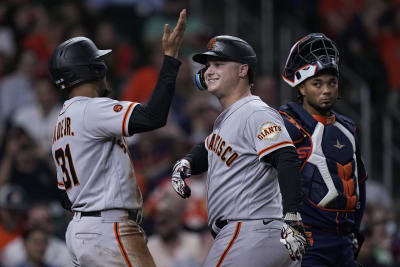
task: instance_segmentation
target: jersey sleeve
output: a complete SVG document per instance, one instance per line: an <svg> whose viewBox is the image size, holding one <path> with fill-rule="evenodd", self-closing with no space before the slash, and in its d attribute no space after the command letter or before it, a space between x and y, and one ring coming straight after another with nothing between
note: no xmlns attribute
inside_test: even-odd
<svg viewBox="0 0 400 267"><path fill-rule="evenodd" d="M85 129L87 132L95 137L101 138L113 136L129 136L128 128L129 120L133 110L138 103L126 101L118 101L107 98L93 98L87 105L84 114L84 121Z"/></svg>
<svg viewBox="0 0 400 267"><path fill-rule="evenodd" d="M251 114L247 121L245 134L247 134L247 138L249 139L251 144L253 144L260 159L272 152L281 148L289 146L294 146L292 140L289 135L286 129L282 118L276 110L272 109L260 110L255 112Z"/></svg>

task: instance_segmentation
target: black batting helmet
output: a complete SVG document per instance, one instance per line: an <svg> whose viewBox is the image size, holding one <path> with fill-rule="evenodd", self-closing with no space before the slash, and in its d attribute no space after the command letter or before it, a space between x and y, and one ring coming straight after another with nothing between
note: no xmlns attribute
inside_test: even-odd
<svg viewBox="0 0 400 267"><path fill-rule="evenodd" d="M330 69L334 70L338 76L339 72L339 52L334 42L323 34L321 33L311 33L295 43L291 49L282 74L283 79L291 86L294 87L323 70Z"/></svg>
<svg viewBox="0 0 400 267"><path fill-rule="evenodd" d="M53 52L50 58L49 65L49 71L57 87L61 89L68 89L84 82L96 80L104 78L108 69L104 61L101 57L111 52L113 50L99 50L93 42L93 41L85 37L75 37L64 42L57 47Z"/></svg>
<svg viewBox="0 0 400 267"><path fill-rule="evenodd" d="M250 84L254 83L255 77L255 73L257 62L257 57L255 52L253 48L245 41L237 37L226 35L221 35L212 38L208 43L207 47L208 51L194 55L192 59L196 62L203 64L207 64L207 57L211 56L227 60L248 64L249 68L249 80ZM196 83L198 87L202 90L207 89L204 79L204 73L207 68L202 68L196 75Z"/></svg>

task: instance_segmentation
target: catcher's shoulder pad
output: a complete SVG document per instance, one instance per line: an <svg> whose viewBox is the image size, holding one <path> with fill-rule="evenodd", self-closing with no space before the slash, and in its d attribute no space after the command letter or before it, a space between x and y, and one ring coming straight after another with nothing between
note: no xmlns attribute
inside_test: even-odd
<svg viewBox="0 0 400 267"><path fill-rule="evenodd" d="M292 140L296 143L305 138L304 130L302 127L301 123L296 119L295 114L293 114L291 109L288 105L284 105L280 107L279 111L284 121L285 125L286 128Z"/></svg>
<svg viewBox="0 0 400 267"><path fill-rule="evenodd" d="M352 134L355 134L356 132L357 126L355 122L351 119L343 115L336 112L333 112L336 118L336 120L349 130Z"/></svg>

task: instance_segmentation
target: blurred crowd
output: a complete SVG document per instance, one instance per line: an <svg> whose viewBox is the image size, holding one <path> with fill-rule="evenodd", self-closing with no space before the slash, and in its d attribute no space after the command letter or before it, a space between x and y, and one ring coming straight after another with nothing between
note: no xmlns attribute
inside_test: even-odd
<svg viewBox="0 0 400 267"><path fill-rule="evenodd" d="M0 3L0 267L27 266L71 266L64 239L65 230L71 215L58 204L55 192L56 184L55 169L50 150L50 142L58 112L66 96L64 92L57 91L48 76L47 61L53 49L64 40L78 36L86 36L94 40L100 49L114 49L105 59L110 71L107 76L113 88L112 98L146 103L154 87L162 60L161 37L164 23L173 26L180 10L197 1L181 0L108 0L62 1L5 0ZM221 110L217 100L194 87L193 76L199 67L189 59L194 52L203 50L209 38L222 33L204 17L195 17L189 8L188 23L181 55L182 64L176 84L176 91L167 125L159 130L136 135L127 139L134 163L137 179L143 194L145 218L143 226L148 236L148 245L158 266L172 267L201 266L212 242L206 222L205 176L195 176L189 181L193 196L183 201L171 189L169 179L173 163L207 136ZM374 108L377 112L387 106L397 108L400 101L400 1L384 0L323 0L317 1L285 0L276 5L276 12L290 12L310 31L322 31L339 43L345 63L370 84ZM362 228L366 238L358 260L366 266L400 266L400 238L397 227L399 208L393 199L384 197L390 195L373 177L368 177L368 206ZM281 106L278 87L280 77L278 69L276 73L259 73L253 91L274 108ZM343 92L342 96L352 102L353 96L351 90ZM218 10L208 10L218 18ZM257 5L249 4L256 14ZM305 16L301 14L318 14L314 16ZM295 10L303 8L302 13ZM250 42L245 36L238 35ZM208 0L204 4L213 2Z"/></svg>

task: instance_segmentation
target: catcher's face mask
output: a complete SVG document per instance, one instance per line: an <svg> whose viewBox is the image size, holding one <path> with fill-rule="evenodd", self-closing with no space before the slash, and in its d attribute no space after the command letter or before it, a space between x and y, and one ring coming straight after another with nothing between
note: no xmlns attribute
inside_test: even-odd
<svg viewBox="0 0 400 267"><path fill-rule="evenodd" d="M339 52L334 42L321 33L312 33L296 42L291 49L282 74L282 78L292 87L295 87L307 79L316 75L323 70L332 69L339 75Z"/></svg>

